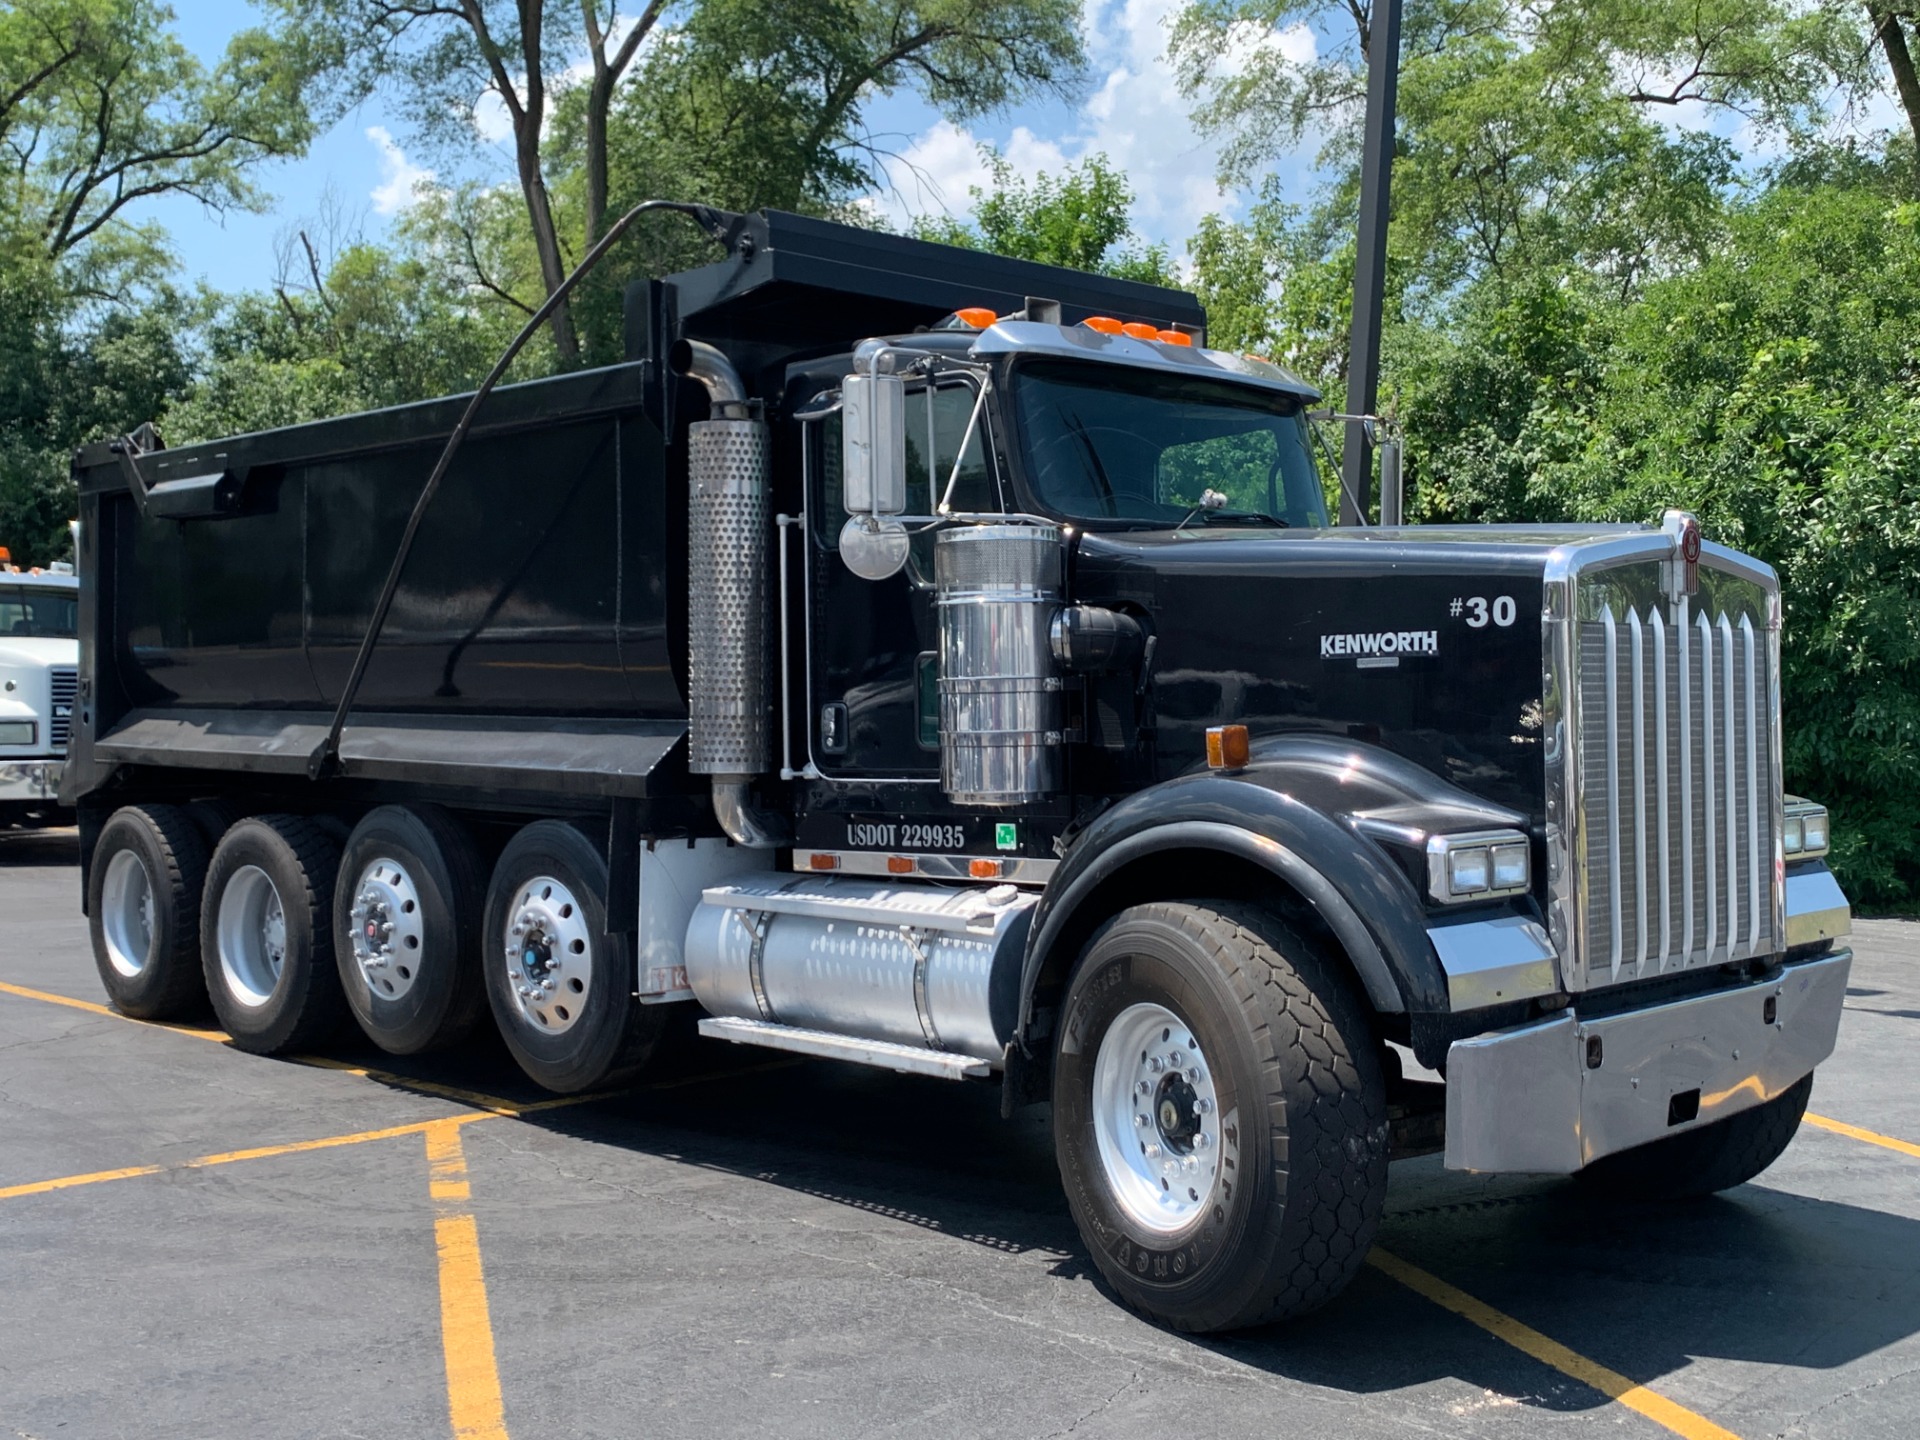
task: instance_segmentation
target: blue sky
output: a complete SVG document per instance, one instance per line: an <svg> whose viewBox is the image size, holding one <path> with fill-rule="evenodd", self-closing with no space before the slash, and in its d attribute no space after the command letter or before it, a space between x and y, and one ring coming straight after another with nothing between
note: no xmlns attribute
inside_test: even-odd
<svg viewBox="0 0 1920 1440"><path fill-rule="evenodd" d="M883 97L868 106L868 122L901 157L890 166L891 187L874 201L898 220L915 211L967 208L969 187L986 179L977 151L981 140L998 145L1022 174L1056 170L1092 151L1103 152L1128 175L1136 191L1135 228L1149 240L1169 243L1177 255L1200 218L1211 211L1238 209L1239 197L1221 193L1213 183L1216 150L1194 133L1164 60L1165 22L1178 0L1084 0L1091 64L1087 94L1079 101L1035 104L961 128L907 96ZM412 179L433 169L388 100L377 96L322 135L304 158L262 169L256 182L274 198L269 213L214 215L183 199L157 202L143 213L167 226L186 276L226 289L262 287L276 275L276 250L304 224L313 224L328 203L370 239L384 235L410 192ZM176 0L178 34L191 49L213 64L232 34L258 20L247 0ZM503 148L493 156L477 153L469 174L511 180L511 159ZM1293 53L1311 55L1314 37L1301 30L1277 39Z"/></svg>

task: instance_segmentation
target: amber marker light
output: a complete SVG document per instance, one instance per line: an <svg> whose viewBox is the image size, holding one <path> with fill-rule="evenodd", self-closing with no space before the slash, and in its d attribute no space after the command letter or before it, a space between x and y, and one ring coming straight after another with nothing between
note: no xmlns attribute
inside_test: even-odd
<svg viewBox="0 0 1920 1440"><path fill-rule="evenodd" d="M1232 724L1207 728L1206 734L1207 761L1209 768L1228 770L1245 768L1250 760L1250 742L1248 729L1245 725Z"/></svg>
<svg viewBox="0 0 1920 1440"><path fill-rule="evenodd" d="M1161 330L1156 333L1156 338L1162 343L1190 348L1193 344L1192 337L1182 332L1171 330Z"/></svg>
<svg viewBox="0 0 1920 1440"><path fill-rule="evenodd" d="M1102 334L1111 335L1122 334L1124 326L1118 319L1102 316L1092 316L1082 321L1082 326Z"/></svg>
<svg viewBox="0 0 1920 1440"><path fill-rule="evenodd" d="M954 312L957 319L975 329L983 330L997 323L998 316L993 310L982 307L968 307Z"/></svg>
<svg viewBox="0 0 1920 1440"><path fill-rule="evenodd" d="M808 863L811 870L818 871L837 871L840 867L840 860L839 855L815 852L810 855Z"/></svg>
<svg viewBox="0 0 1920 1440"><path fill-rule="evenodd" d="M889 874L901 875L912 874L916 868L916 863L911 857L905 856L893 855L887 857L886 867Z"/></svg>
<svg viewBox="0 0 1920 1440"><path fill-rule="evenodd" d="M972 859L969 863L969 876L975 879L1000 879L1004 872L1004 862L996 859Z"/></svg>
<svg viewBox="0 0 1920 1440"><path fill-rule="evenodd" d="M1160 335L1158 327L1142 322L1127 322L1121 327L1123 333L1132 338L1147 340L1159 339Z"/></svg>

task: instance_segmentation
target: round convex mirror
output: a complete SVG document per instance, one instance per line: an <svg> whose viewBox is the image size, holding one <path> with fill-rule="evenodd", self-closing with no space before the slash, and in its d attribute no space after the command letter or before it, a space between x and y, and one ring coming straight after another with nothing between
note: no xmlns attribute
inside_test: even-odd
<svg viewBox="0 0 1920 1440"><path fill-rule="evenodd" d="M901 521L890 517L855 516L848 519L840 534L838 547L841 558L851 572L870 581L883 580L896 574L907 564L910 548L910 537Z"/></svg>

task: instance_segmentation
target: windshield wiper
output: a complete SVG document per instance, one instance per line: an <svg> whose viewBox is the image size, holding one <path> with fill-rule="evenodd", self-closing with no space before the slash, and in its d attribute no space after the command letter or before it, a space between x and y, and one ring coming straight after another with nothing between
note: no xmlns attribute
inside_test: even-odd
<svg viewBox="0 0 1920 1440"><path fill-rule="evenodd" d="M1254 521L1277 528L1291 528L1290 522L1284 519L1265 512L1230 510L1221 509L1202 512L1203 523L1209 525L1224 522Z"/></svg>

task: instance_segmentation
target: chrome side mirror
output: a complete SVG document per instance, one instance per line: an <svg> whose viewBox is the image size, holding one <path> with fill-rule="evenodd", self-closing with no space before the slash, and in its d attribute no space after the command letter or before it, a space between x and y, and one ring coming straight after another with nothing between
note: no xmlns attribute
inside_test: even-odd
<svg viewBox="0 0 1920 1440"><path fill-rule="evenodd" d="M906 509L906 422L905 381L902 376L869 372L846 375L842 387L843 503L849 517L839 537L839 555L852 573L869 580L881 580L898 573L907 563L911 540L896 517Z"/></svg>
<svg viewBox="0 0 1920 1440"><path fill-rule="evenodd" d="M842 385L843 417L843 503L849 515L898 515L906 509L906 466L905 381L903 376L867 373L846 375Z"/></svg>

